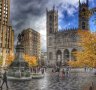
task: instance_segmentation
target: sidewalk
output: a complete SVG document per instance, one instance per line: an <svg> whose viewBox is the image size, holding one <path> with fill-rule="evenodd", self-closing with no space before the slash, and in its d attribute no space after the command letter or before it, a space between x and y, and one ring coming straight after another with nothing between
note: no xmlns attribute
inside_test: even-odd
<svg viewBox="0 0 96 90"><path fill-rule="evenodd" d="M92 83L88 83L90 84L85 84L87 85L83 87L83 90L96 90L96 82L94 85L94 82L92 86ZM91 86L92 88L93 89L90 88Z"/></svg>

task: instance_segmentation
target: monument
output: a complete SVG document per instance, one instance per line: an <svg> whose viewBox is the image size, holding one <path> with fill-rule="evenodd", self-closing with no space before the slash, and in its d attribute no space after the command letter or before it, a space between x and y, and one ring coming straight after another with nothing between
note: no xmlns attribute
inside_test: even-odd
<svg viewBox="0 0 96 90"><path fill-rule="evenodd" d="M23 55L24 49L20 42L21 38L19 34L18 39L18 40L16 48L16 54L15 59L9 67L8 72L8 79L13 79L22 80L20 79L26 80L30 80L31 79L31 75L28 63L24 60Z"/></svg>

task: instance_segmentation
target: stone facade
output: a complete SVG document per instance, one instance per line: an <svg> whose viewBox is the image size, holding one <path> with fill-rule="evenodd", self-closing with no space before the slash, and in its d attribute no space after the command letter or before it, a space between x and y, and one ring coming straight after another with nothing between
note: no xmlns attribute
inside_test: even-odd
<svg viewBox="0 0 96 90"><path fill-rule="evenodd" d="M89 29L89 19L92 14L96 11L96 8L90 9L88 7L88 0L86 0L86 3L80 3L80 0L79 1L79 16L78 14L79 20L79 24L78 28L69 29L65 30L58 30L58 10L57 12L53 6L53 10L46 10L47 14L47 24L46 29L47 27L46 31L47 29L47 58L49 65L54 65L62 63L63 65L66 64L67 61L71 60L75 60L75 58L73 54L76 51L82 50L81 49L78 45L79 38L78 31L80 30L84 31L88 31Z"/></svg>
<svg viewBox="0 0 96 90"><path fill-rule="evenodd" d="M24 30L21 32L22 33L17 36L20 37L21 35L21 43L24 47L24 53L30 55L31 56L35 56L39 58L40 60L40 53L41 49L40 40L40 33L39 33L36 31L30 28Z"/></svg>
<svg viewBox="0 0 96 90"><path fill-rule="evenodd" d="M43 66L47 66L48 65L47 56L47 52L41 52L41 56L40 65Z"/></svg>

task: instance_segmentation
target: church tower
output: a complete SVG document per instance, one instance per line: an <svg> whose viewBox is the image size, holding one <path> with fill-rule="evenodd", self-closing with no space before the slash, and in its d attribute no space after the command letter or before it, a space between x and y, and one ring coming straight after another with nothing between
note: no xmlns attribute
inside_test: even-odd
<svg viewBox="0 0 96 90"><path fill-rule="evenodd" d="M79 1L79 30L89 30L89 12L90 12L88 8L88 2L89 4L88 0L86 0L86 3L81 3L80 0Z"/></svg>
<svg viewBox="0 0 96 90"><path fill-rule="evenodd" d="M54 33L58 31L58 11L55 10L55 6L54 5L53 10L47 11L49 10L46 10L47 14L47 35Z"/></svg>
<svg viewBox="0 0 96 90"><path fill-rule="evenodd" d="M54 60L55 53L54 49L55 51L54 47L55 37L55 33L58 32L58 11L54 9L56 8L54 6L52 10L46 10L46 21L47 19L46 24L46 28L47 36L46 34L47 38L47 58L48 64L51 64L49 65L54 64L55 58Z"/></svg>

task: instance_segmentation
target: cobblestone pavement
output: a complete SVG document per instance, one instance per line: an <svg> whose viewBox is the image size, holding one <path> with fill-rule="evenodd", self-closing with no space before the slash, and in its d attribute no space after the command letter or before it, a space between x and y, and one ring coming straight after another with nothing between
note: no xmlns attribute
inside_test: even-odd
<svg viewBox="0 0 96 90"><path fill-rule="evenodd" d="M88 83L94 81L92 82L96 82L96 77L91 74L90 72L85 72L87 73L83 72L75 72L69 73L71 74L67 77L63 79L59 78L58 80L58 75L56 73L52 73L49 71L45 74L45 78L41 79L33 79L30 81L8 81L9 88L8 90L83 90L82 87ZM3 86L2 90L7 90L5 87L5 84L4 87Z"/></svg>

